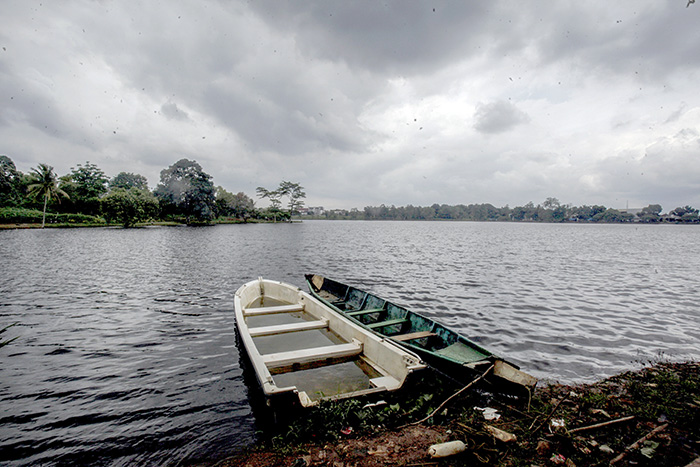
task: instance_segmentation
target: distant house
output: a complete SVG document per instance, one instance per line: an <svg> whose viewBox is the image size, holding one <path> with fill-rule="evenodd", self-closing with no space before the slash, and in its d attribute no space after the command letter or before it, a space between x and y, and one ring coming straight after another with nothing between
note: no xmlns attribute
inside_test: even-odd
<svg viewBox="0 0 700 467"><path fill-rule="evenodd" d="M637 216L637 215L643 211L643 208L626 208L624 209L619 209L619 212L624 213L628 213L634 215L636 218Z"/></svg>
<svg viewBox="0 0 700 467"><path fill-rule="evenodd" d="M321 206L316 206L318 207L310 207L306 208L306 210L305 215L314 216L321 216L325 213L325 209Z"/></svg>

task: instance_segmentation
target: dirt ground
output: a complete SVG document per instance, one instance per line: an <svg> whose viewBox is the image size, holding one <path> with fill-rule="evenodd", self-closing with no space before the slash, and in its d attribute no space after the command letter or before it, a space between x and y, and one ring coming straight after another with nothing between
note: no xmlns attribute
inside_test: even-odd
<svg viewBox="0 0 700 467"><path fill-rule="evenodd" d="M345 467L359 466L376 467L390 465L432 465L425 463L429 447L434 444L443 442L449 438L448 430L444 427L436 426L413 426L390 431L372 436L342 439L332 443L299 447L297 452L281 452L252 450L218 463L216 467L270 467L274 466L285 467L322 466Z"/></svg>

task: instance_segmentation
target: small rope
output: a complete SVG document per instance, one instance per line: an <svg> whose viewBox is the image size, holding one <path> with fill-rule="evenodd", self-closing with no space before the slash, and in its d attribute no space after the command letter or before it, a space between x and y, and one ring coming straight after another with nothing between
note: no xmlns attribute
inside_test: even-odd
<svg viewBox="0 0 700 467"><path fill-rule="evenodd" d="M451 400L472 386L477 382L485 377L494 367L493 363L484 373L477 378L473 380L461 389L454 394L448 398L430 414L421 420L404 425L401 428L408 426L416 425L424 422L433 416L437 413Z"/></svg>

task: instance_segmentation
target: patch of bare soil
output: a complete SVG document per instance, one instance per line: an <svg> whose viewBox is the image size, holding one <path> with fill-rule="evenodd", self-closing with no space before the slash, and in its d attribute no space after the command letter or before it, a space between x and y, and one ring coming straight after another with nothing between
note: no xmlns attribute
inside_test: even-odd
<svg viewBox="0 0 700 467"><path fill-rule="evenodd" d="M446 428L438 426L411 426L370 436L344 439L320 445L299 446L292 452L283 453L279 452L252 450L216 464L217 467L269 467L276 466L285 467L322 466L345 467L361 466L374 467L390 465L398 466L425 465L426 454L431 445L445 441L449 436Z"/></svg>

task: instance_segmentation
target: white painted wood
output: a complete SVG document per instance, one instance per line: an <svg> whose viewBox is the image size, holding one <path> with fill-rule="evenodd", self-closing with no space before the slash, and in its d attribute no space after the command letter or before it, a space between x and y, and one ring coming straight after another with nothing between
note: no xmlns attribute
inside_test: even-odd
<svg viewBox="0 0 700 467"><path fill-rule="evenodd" d="M320 320L310 321L280 325L251 328L249 330L251 337L256 337L273 335L319 329L327 328L329 323L328 319L324 319Z"/></svg>
<svg viewBox="0 0 700 467"><path fill-rule="evenodd" d="M395 390L401 387L401 382L394 378L390 376L382 376L384 377L379 377L371 379L370 381L373 386L386 388L388 390Z"/></svg>
<svg viewBox="0 0 700 467"><path fill-rule="evenodd" d="M267 365L268 369L290 366L296 364L303 364L331 358L340 358L356 356L362 353L363 346L358 340L351 343L320 347L293 351L262 355L263 362Z"/></svg>
<svg viewBox="0 0 700 467"><path fill-rule="evenodd" d="M247 308L243 311L245 316L256 316L269 314L284 313L296 312L304 310L304 304L292 304L290 305L284 305L267 307L251 308Z"/></svg>

